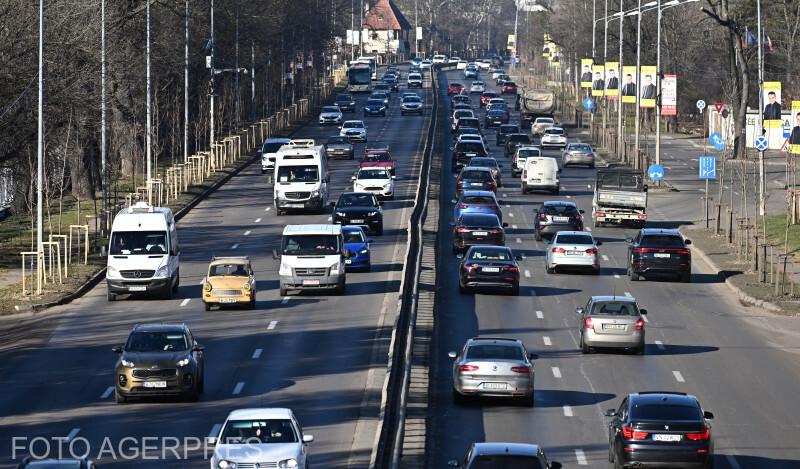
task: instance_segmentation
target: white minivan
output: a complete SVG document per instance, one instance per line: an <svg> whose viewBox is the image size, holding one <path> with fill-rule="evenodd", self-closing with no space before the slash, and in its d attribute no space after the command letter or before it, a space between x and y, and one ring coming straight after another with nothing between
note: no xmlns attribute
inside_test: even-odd
<svg viewBox="0 0 800 469"><path fill-rule="evenodd" d="M279 215L291 210L308 210L320 212L324 210L328 203L328 169L324 146L315 144L313 139L292 140L278 150L275 163L273 196L275 208Z"/></svg>
<svg viewBox="0 0 800 469"><path fill-rule="evenodd" d="M332 290L337 294L344 294L346 282L345 261L354 255L345 249L341 224L308 224L306 225L288 225L283 229L280 251L273 251L273 258L280 260L279 275L280 296L286 296L289 290Z"/></svg>
<svg viewBox="0 0 800 469"><path fill-rule="evenodd" d="M521 174L522 190L523 194L537 190L547 190L557 195L560 190L560 170L558 162L555 158L547 157L528 157L525 161L525 165Z"/></svg>
<svg viewBox="0 0 800 469"><path fill-rule="evenodd" d="M115 301L119 294L142 294L171 299L180 282L179 258L180 251L175 221L171 209L164 207L153 207L144 202L140 202L119 211L113 221L108 254L106 277L108 301Z"/></svg>

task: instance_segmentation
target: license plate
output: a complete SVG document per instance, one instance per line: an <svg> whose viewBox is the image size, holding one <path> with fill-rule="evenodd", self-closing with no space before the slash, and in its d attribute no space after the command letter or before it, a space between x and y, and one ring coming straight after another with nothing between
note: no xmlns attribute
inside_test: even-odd
<svg viewBox="0 0 800 469"><path fill-rule="evenodd" d="M676 442L681 441L681 435L677 434L654 434L652 438L655 441Z"/></svg>
<svg viewBox="0 0 800 469"><path fill-rule="evenodd" d="M655 252L654 257L659 258L670 258L670 254L666 253L656 253Z"/></svg>
<svg viewBox="0 0 800 469"><path fill-rule="evenodd" d="M360 223L364 223L364 219L353 219L352 218L351 223L359 224Z"/></svg>
<svg viewBox="0 0 800 469"><path fill-rule="evenodd" d="M488 232L484 231L476 231L472 233L475 236L487 236L488 234Z"/></svg>
<svg viewBox="0 0 800 469"><path fill-rule="evenodd" d="M127 289L131 292L137 292L146 291L147 287L145 286L131 286Z"/></svg>
<svg viewBox="0 0 800 469"><path fill-rule="evenodd" d="M507 389L507 384L505 383L484 383L483 385L484 389L499 390L503 390Z"/></svg>
<svg viewBox="0 0 800 469"><path fill-rule="evenodd" d="M352 264L352 260L350 259L346 259L345 262L345 264Z"/></svg>
<svg viewBox="0 0 800 469"><path fill-rule="evenodd" d="M143 383L143 387L148 388L166 388L167 386L167 382L165 381L146 381Z"/></svg>
<svg viewBox="0 0 800 469"><path fill-rule="evenodd" d="M233 298L221 298L220 300L219 298L219 303L235 303L237 299Z"/></svg>
<svg viewBox="0 0 800 469"><path fill-rule="evenodd" d="M566 217L556 216L551 219L555 222L567 222L569 221L569 217Z"/></svg>
<svg viewBox="0 0 800 469"><path fill-rule="evenodd" d="M541 179L531 179L531 181L537 183L541 182Z"/></svg>
<svg viewBox="0 0 800 469"><path fill-rule="evenodd" d="M469 157L475 157L478 155L475 153L467 153L466 156Z"/></svg>
<svg viewBox="0 0 800 469"><path fill-rule="evenodd" d="M580 251L576 251L572 250L574 251L566 251L566 254L569 255L580 255L583 253Z"/></svg>
<svg viewBox="0 0 800 469"><path fill-rule="evenodd" d="M311 286L320 285L320 281L318 280L311 280L307 279L302 281L303 285L307 285Z"/></svg>
<svg viewBox="0 0 800 469"><path fill-rule="evenodd" d="M482 270L482 272L495 273L497 273L501 270L497 267L483 267Z"/></svg>
<svg viewBox="0 0 800 469"><path fill-rule="evenodd" d="M618 330L623 330L625 329L625 325L621 324L603 324L603 329Z"/></svg>
<svg viewBox="0 0 800 469"><path fill-rule="evenodd" d="M304 206L304 204L296 203L289 203L291 204L287 204L284 206L291 208L303 208Z"/></svg>

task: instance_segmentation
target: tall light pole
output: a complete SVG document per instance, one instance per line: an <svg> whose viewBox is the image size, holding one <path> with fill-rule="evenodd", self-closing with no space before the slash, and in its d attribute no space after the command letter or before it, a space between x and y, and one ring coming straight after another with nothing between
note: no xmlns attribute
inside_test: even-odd
<svg viewBox="0 0 800 469"><path fill-rule="evenodd" d="M214 110L215 106L215 60L214 21L214 0L211 0L210 7L210 71L210 123L209 150L213 152L214 151L213 147L215 140L215 114Z"/></svg>
<svg viewBox="0 0 800 469"><path fill-rule="evenodd" d="M642 8L652 7L658 4L658 1L652 1L644 5L641 4L641 0L638 1L637 16L637 40L636 63L636 83L638 84L641 79L640 75L641 65L640 57L641 51L641 30ZM635 154L638 162L639 149L640 145L639 139L640 135L640 94L638 90L636 90L635 129Z"/></svg>
<svg viewBox="0 0 800 469"><path fill-rule="evenodd" d="M605 0L604 27L604 69L608 61L608 18L609 20L608 11L608 1L610 0ZM603 118L602 129L603 127L602 140L605 147L606 145L606 136L608 109L608 99L603 95Z"/></svg>
<svg viewBox="0 0 800 469"><path fill-rule="evenodd" d="M189 0L185 0L185 25L184 69L184 165L188 162L189 121Z"/></svg>
<svg viewBox="0 0 800 469"><path fill-rule="evenodd" d="M106 126L106 52L105 29L105 0L101 0L101 170L102 200L101 229L101 235L105 238L107 234L108 218L108 178L107 155Z"/></svg>
<svg viewBox="0 0 800 469"><path fill-rule="evenodd" d="M757 27L758 39L757 43L759 92L758 94L759 102L756 138L764 134L763 112L764 108L763 97L763 87L764 83L763 72L763 66L762 43L763 35L761 25L761 0L756 0L757 12ZM765 197L765 172L764 151L759 149L759 215L764 216L766 212Z"/></svg>
<svg viewBox="0 0 800 469"><path fill-rule="evenodd" d="M152 205L152 138L151 77L151 0L146 0L147 29L146 40L146 47L147 51L146 56L146 146L146 182L148 201L148 205Z"/></svg>
<svg viewBox="0 0 800 469"><path fill-rule="evenodd" d="M592 0L593 21L592 22L592 62L593 64L596 56L596 0Z"/></svg>
<svg viewBox="0 0 800 469"><path fill-rule="evenodd" d="M43 270L44 264L43 233L43 209L42 205L43 177L43 152L44 148L43 113L44 62L44 0L40 0L39 5L39 29L38 74L38 112L37 135L37 294L41 294L44 274Z"/></svg>
<svg viewBox="0 0 800 469"><path fill-rule="evenodd" d="M624 5L624 0L619 0L619 4L620 8L618 13L619 17L619 58L618 69L617 110L617 152L618 156L622 154L624 143L624 131L622 123L622 109L621 90L619 85L621 81L619 78L622 74L624 59L623 41L622 39L623 33L624 17L625 13L623 9Z"/></svg>

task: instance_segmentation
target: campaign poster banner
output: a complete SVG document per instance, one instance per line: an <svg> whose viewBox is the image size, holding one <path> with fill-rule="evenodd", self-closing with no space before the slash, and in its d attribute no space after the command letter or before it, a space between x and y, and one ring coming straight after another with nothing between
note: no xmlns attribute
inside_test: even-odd
<svg viewBox="0 0 800 469"><path fill-rule="evenodd" d="M605 90L604 95L613 99L616 99L619 95L619 62L610 62L605 64Z"/></svg>
<svg viewBox="0 0 800 469"><path fill-rule="evenodd" d="M516 35L512 34L509 34L507 40L507 49L510 50L514 50L516 42Z"/></svg>
<svg viewBox="0 0 800 469"><path fill-rule="evenodd" d="M789 139L789 153L793 155L800 155L800 101L792 101L791 106L792 130Z"/></svg>
<svg viewBox="0 0 800 469"><path fill-rule="evenodd" d="M765 105L763 112L764 126L765 129L776 128L782 128L781 105L781 82L764 82L762 90L763 96L763 101Z"/></svg>
<svg viewBox="0 0 800 469"><path fill-rule="evenodd" d="M665 74L661 83L661 115L666 116L677 116L677 76L674 74Z"/></svg>
<svg viewBox="0 0 800 469"><path fill-rule="evenodd" d="M581 58L581 64L580 87L583 88L592 88L593 76L592 72L593 60L592 58Z"/></svg>
<svg viewBox="0 0 800 469"><path fill-rule="evenodd" d="M657 81L656 66L640 66L640 72L639 87L640 99L639 103L641 108L655 108L657 96Z"/></svg>
<svg viewBox="0 0 800 469"><path fill-rule="evenodd" d="M592 84L592 90L591 94L596 97L600 97L604 96L605 82L604 74L605 72L605 68L603 64L593 65L592 68L593 75Z"/></svg>
<svg viewBox="0 0 800 469"><path fill-rule="evenodd" d="M637 87L636 66L623 66L621 94L623 103L634 104L637 102Z"/></svg>

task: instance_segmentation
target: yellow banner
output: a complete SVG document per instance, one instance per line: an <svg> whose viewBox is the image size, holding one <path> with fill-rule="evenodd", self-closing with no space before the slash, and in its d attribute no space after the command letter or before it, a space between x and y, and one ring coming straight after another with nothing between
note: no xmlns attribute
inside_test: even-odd
<svg viewBox="0 0 800 469"><path fill-rule="evenodd" d="M592 88L592 72L593 58L581 58L581 64L580 87L583 88Z"/></svg>
<svg viewBox="0 0 800 469"><path fill-rule="evenodd" d="M764 124L764 128L782 128L781 107L781 82L764 82L763 85L764 100L763 101L765 106L763 112Z"/></svg>
<svg viewBox="0 0 800 469"><path fill-rule="evenodd" d="M800 101L792 101L791 104L792 126L793 126L789 139L789 152L793 155L800 155Z"/></svg>
<svg viewBox="0 0 800 469"><path fill-rule="evenodd" d="M592 86L592 90L591 95L597 97L602 97L604 94L605 85L604 74L605 66L601 64L599 65L593 65L592 68L593 73Z"/></svg>
<svg viewBox="0 0 800 469"><path fill-rule="evenodd" d="M605 64L605 88L604 95L616 99L619 95L619 62L610 62Z"/></svg>
<svg viewBox="0 0 800 469"><path fill-rule="evenodd" d="M640 68L639 91L640 95L640 99L639 103L641 108L655 108L656 104L657 90L657 73L656 66L646 66L642 65Z"/></svg>
<svg viewBox="0 0 800 469"><path fill-rule="evenodd" d="M636 104L637 83L636 70L636 66L623 66L621 93L622 95L622 103Z"/></svg>

